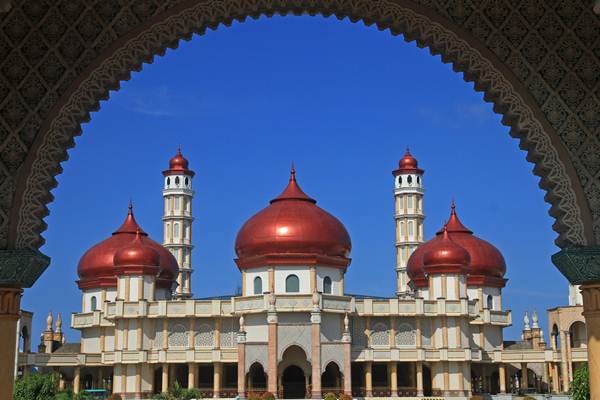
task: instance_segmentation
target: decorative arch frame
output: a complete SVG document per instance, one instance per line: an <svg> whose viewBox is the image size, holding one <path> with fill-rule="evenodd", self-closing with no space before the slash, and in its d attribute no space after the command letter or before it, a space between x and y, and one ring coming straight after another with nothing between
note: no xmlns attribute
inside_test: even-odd
<svg viewBox="0 0 600 400"><path fill-rule="evenodd" d="M388 30L394 35L403 35L406 41L415 41L419 47L427 47L432 54L440 54L444 63L451 63L455 72L462 72L466 81L474 82L475 90L485 93L484 100L493 103L495 111L503 115L502 123L510 127L510 134L519 140L519 146L527 152L527 159L535 164L533 172L541 178L539 185L547 193L545 199L552 205L549 212L556 220L553 229L558 233L557 244L561 246L594 244L592 218L586 198L566 149L529 92L498 58L480 42L463 29L415 2L407 0L230 0L199 2L193 0L184 0L177 6L142 23L110 46L82 72L49 113L16 180L16 192L12 203L7 238L7 248L37 250L43 243L42 232L47 228L43 218L48 214L47 205L54 199L50 192L57 184L56 177L62 170L60 164L68 158L67 150L74 146L74 137L82 132L81 124L90 120L90 112L98 110L100 101L108 99L110 90L118 90L121 81L129 79L132 71L140 71L144 63L150 63L156 55L163 55L167 48L176 48L180 40L190 40L193 34L202 34L207 29L215 29L222 25L229 26L234 20L243 21L248 17L296 14L348 17L352 22L361 21L368 25L375 24L380 30Z"/></svg>

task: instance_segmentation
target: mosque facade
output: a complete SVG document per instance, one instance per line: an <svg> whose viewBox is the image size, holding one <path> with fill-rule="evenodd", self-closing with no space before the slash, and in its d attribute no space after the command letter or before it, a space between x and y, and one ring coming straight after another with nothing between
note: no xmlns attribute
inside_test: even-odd
<svg viewBox="0 0 600 400"><path fill-rule="evenodd" d="M194 173L180 150L163 173L164 227L162 243L152 240L135 219L131 203L124 221L108 238L87 250L79 260L77 285L81 291L81 310L71 315L70 326L82 333L80 343L65 343L61 317L49 314L37 353L31 351L31 313L23 313L19 326L20 351L16 365L20 376L33 370L60 372L60 385L78 391L100 387L128 399L149 398L175 384L202 390L203 397L245 398L254 393L271 392L278 398L322 398L325 393L347 394L356 398L402 397L468 398L481 393L507 397L512 393L566 393L576 368L587 359L584 318L577 288L571 288L569 306L549 310L548 344L535 310L523 318L523 335L520 341L505 341L502 330L512 324L512 313L503 306L506 266L503 255L493 244L476 236L460 219L453 201L448 220L430 240L424 240L424 172L408 149L393 172L397 292L389 298L346 293L344 276L351 264L351 238L343 224L300 188L293 166L285 190L243 224L235 240L236 264L241 274L241 291L237 295L195 299L192 290L192 207Z"/></svg>

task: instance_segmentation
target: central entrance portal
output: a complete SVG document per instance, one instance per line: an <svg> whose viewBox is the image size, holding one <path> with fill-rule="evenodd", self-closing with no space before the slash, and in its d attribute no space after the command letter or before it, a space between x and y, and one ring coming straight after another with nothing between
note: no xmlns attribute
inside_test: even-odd
<svg viewBox="0 0 600 400"><path fill-rule="evenodd" d="M291 365L286 368L283 373L282 378L283 394L283 398L288 399L304 399L306 392L306 382L305 375L303 371L299 366Z"/></svg>

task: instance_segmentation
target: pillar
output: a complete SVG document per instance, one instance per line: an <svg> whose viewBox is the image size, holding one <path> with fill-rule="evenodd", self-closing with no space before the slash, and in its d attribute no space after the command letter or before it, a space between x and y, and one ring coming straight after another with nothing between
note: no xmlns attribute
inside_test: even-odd
<svg viewBox="0 0 600 400"><path fill-rule="evenodd" d="M197 376L198 366L196 363L189 363L188 366L188 387L189 389L197 387L196 386Z"/></svg>
<svg viewBox="0 0 600 400"><path fill-rule="evenodd" d="M590 389L590 395L592 399L600 399L600 283L593 283L581 285L584 311L583 314L586 320L587 336L587 343Z"/></svg>
<svg viewBox="0 0 600 400"><path fill-rule="evenodd" d="M64 391L65 389L65 384L64 375L61 373L60 372L59 379L59 389L60 391Z"/></svg>
<svg viewBox="0 0 600 400"><path fill-rule="evenodd" d="M20 314L20 301L22 293L22 289L9 287L0 287L0 341L3 345L0 348L0 382L3 382L0 386L0 398L5 399L12 399L13 393L17 340L17 325Z"/></svg>
<svg viewBox="0 0 600 400"><path fill-rule="evenodd" d="M499 377L500 393L502 394L506 394L506 368L504 364L500 364L499 367Z"/></svg>
<svg viewBox="0 0 600 400"><path fill-rule="evenodd" d="M76 366L74 370L73 389L73 393L76 394L78 394L80 390L80 374L81 372L80 367Z"/></svg>
<svg viewBox="0 0 600 400"><path fill-rule="evenodd" d="M563 392L569 392L569 377L567 361L566 337L564 330L561 334L560 346L561 358L561 364L562 386Z"/></svg>
<svg viewBox="0 0 600 400"><path fill-rule="evenodd" d="M223 364L220 362L215 362L214 364L213 377L213 397L215 398L219 398L220 396L221 388L221 384L222 370Z"/></svg>
<svg viewBox="0 0 600 400"><path fill-rule="evenodd" d="M277 397L278 389L277 352L277 315L274 313L269 313L268 318L268 353L267 390Z"/></svg>
<svg viewBox="0 0 600 400"><path fill-rule="evenodd" d="M365 375L365 388L366 390L365 397L372 397L372 362L368 361L369 362L365 362L365 367L364 371Z"/></svg>
<svg viewBox="0 0 600 400"><path fill-rule="evenodd" d="M344 361L343 384L343 390L346 395L352 396L351 368L351 339L349 338L344 344Z"/></svg>
<svg viewBox="0 0 600 400"><path fill-rule="evenodd" d="M320 312L316 311L311 313L311 323L312 343L311 347L312 357L311 363L312 369L312 399L321 399L321 347L320 330L321 316Z"/></svg>
<svg viewBox="0 0 600 400"><path fill-rule="evenodd" d="M522 362L521 365L521 389L526 392L529 386L528 380L528 376L527 363Z"/></svg>
<svg viewBox="0 0 600 400"><path fill-rule="evenodd" d="M552 392L557 395L560 391L559 373L558 364L553 362L552 367Z"/></svg>
<svg viewBox="0 0 600 400"><path fill-rule="evenodd" d="M566 346L567 352L566 351L567 363L567 368L568 372L569 382L573 382L572 358L571 345L571 335L569 330L565 331Z"/></svg>
<svg viewBox="0 0 600 400"><path fill-rule="evenodd" d="M388 363L389 375L391 393L391 397L396 397L398 396L397 375L397 364L396 362Z"/></svg>
<svg viewBox="0 0 600 400"><path fill-rule="evenodd" d="M162 366L162 375L161 388L162 392L168 392L169 384L169 365L165 363Z"/></svg>
<svg viewBox="0 0 600 400"><path fill-rule="evenodd" d="M542 392L550 392L550 377L549 379L550 374L549 372L551 367L550 364L546 363L544 365L542 378ZM545 384L545 389L544 387Z"/></svg>
<svg viewBox="0 0 600 400"><path fill-rule="evenodd" d="M418 397L422 397L424 395L423 390L423 365L421 361L416 362L416 383L417 395Z"/></svg>
<svg viewBox="0 0 600 400"><path fill-rule="evenodd" d="M243 400L246 396L246 379L245 354L246 336L245 332L241 331L237 334L238 353L237 372L237 387L238 397ZM240 325L240 330L244 329Z"/></svg>

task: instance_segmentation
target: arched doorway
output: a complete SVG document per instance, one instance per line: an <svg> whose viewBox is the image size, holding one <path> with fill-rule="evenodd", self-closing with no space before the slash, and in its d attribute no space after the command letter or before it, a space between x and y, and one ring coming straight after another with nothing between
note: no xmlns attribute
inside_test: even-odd
<svg viewBox="0 0 600 400"><path fill-rule="evenodd" d="M282 378L281 383L282 381L283 398L290 399L300 399L305 398L306 394L306 378L303 370L299 367L294 365L290 365L283 371Z"/></svg>
<svg viewBox="0 0 600 400"><path fill-rule="evenodd" d="M333 392L335 393L343 391L342 387L343 377L339 367L335 362L329 362L321 376L321 384L323 393L329 392Z"/></svg>
<svg viewBox="0 0 600 400"><path fill-rule="evenodd" d="M267 390L267 376L262 365L258 362L256 362L251 365L247 374L247 387L249 392L262 392Z"/></svg>

